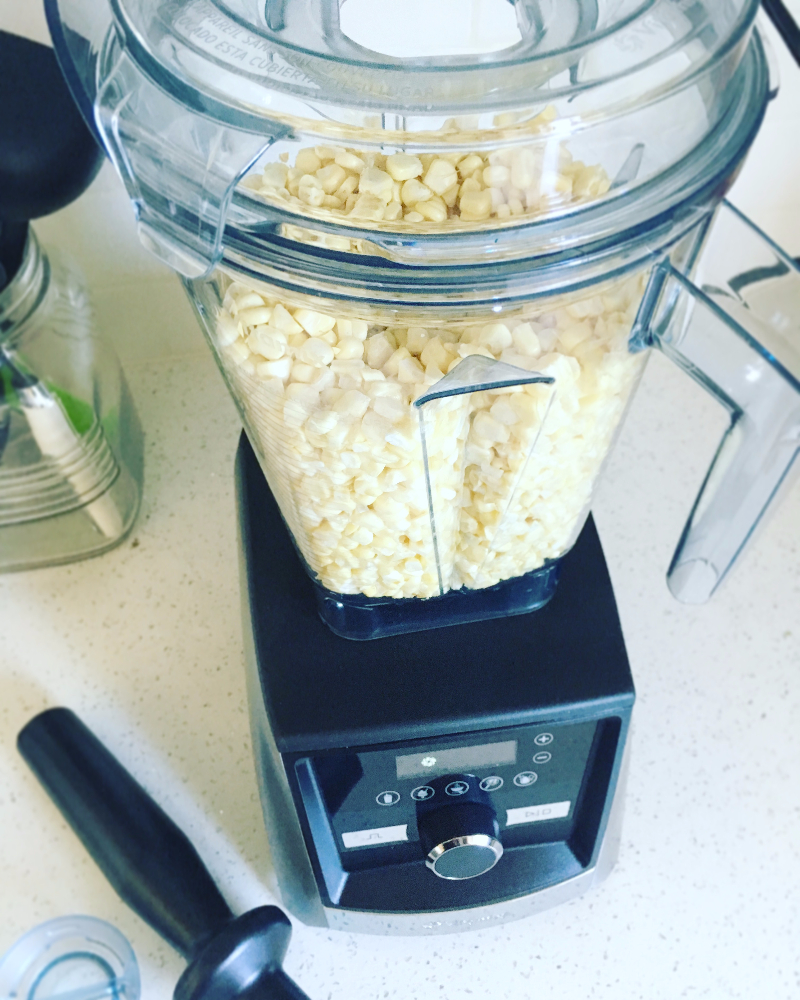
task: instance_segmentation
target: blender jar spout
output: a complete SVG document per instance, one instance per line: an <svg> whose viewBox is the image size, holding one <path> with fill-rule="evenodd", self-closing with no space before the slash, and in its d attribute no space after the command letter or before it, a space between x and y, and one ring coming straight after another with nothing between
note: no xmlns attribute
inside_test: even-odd
<svg viewBox="0 0 800 1000"><path fill-rule="evenodd" d="M710 598L797 472L800 449L800 325L796 302L800 301L800 272L794 262L727 201L716 216L693 283L670 264L661 265L653 279L661 284L658 308L651 329L652 343L720 401L732 418L693 508L668 571L668 583L673 595L684 603L701 604Z"/></svg>

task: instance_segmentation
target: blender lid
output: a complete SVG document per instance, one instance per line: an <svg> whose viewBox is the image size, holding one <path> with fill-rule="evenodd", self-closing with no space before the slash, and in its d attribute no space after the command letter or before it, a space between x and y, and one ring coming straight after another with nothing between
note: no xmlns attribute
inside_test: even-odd
<svg viewBox="0 0 800 1000"><path fill-rule="evenodd" d="M523 118L558 100L602 89L603 94L582 105L598 115L621 103L640 106L685 83L742 39L755 15L759 0L699 0L688 5L684 0L439 0L434 4L420 0L250 0L111 0L116 26L125 47L134 59L158 84L190 101L193 90L200 105L204 99L220 102L230 116L319 117L369 128L377 111L389 119L379 123L382 130L406 132L440 127L437 115L476 115L517 109ZM471 122L479 131L490 123ZM429 121L409 123L417 115Z"/></svg>
<svg viewBox="0 0 800 1000"><path fill-rule="evenodd" d="M138 965L133 951L127 939L115 928L103 920L86 916L64 916L38 925L18 940L0 960L0 996L5 1000L83 1000L140 1000L140 979Z"/></svg>
<svg viewBox="0 0 800 1000"><path fill-rule="evenodd" d="M759 0L436 0L209 0L44 0L61 67L129 189L144 244L187 278L206 276L243 234L258 253L284 240L310 254L333 249L364 265L368 256L422 266L504 259L527 259L577 248L648 220L706 184L708 155L746 104L747 119L728 152L733 167L740 161L742 138L762 116L768 85L744 68ZM289 189L276 191L259 179L294 168L298 152L323 149L385 158L393 154L459 159L478 154L481 170L519 155L541 197L519 190L521 212L467 217L460 206L439 223L395 213L394 220L300 201Z"/></svg>

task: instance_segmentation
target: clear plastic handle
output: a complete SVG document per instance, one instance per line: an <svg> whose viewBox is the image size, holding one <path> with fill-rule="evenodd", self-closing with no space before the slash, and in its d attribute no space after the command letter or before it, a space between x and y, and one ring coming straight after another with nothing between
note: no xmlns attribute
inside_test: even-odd
<svg viewBox="0 0 800 1000"><path fill-rule="evenodd" d="M800 272L794 262L730 204L724 202L712 223L693 283L667 262L656 270L651 287L658 303L651 327L651 343L672 359L719 400L730 412L731 421L690 515L667 575L673 596L686 603L703 603L711 597L796 470L800 442Z"/></svg>

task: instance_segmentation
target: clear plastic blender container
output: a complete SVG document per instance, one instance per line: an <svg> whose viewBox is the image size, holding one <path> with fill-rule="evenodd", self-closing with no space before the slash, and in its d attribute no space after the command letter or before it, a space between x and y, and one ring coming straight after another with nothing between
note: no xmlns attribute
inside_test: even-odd
<svg viewBox="0 0 800 1000"><path fill-rule="evenodd" d="M798 283L795 265L722 200L757 132L770 94L769 66L753 24L758 3L516 1L510 21L505 0L445 4L439 10L381 4L381 17L359 15L358 0L163 3L129 0L99 12L88 0L51 0L48 17L63 66L129 189L144 243L180 272L296 545L316 585L323 618L340 634L361 638L534 609L552 596L559 564L583 526L595 483L651 346L667 352L727 407L733 419L669 570L672 591L687 601L705 600L719 584L792 468L800 423L796 323L785 289Z"/></svg>

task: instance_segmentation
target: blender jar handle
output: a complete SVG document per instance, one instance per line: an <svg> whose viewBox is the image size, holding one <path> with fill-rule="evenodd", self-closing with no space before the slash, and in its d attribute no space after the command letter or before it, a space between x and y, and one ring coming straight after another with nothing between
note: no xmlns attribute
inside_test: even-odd
<svg viewBox="0 0 800 1000"><path fill-rule="evenodd" d="M684 603L700 604L709 599L726 575L796 469L800 440L800 272L795 262L734 207L725 201L714 218L693 282L666 261L653 274L647 300L656 302L647 339L720 401L732 418L687 522L667 575L671 593Z"/></svg>

